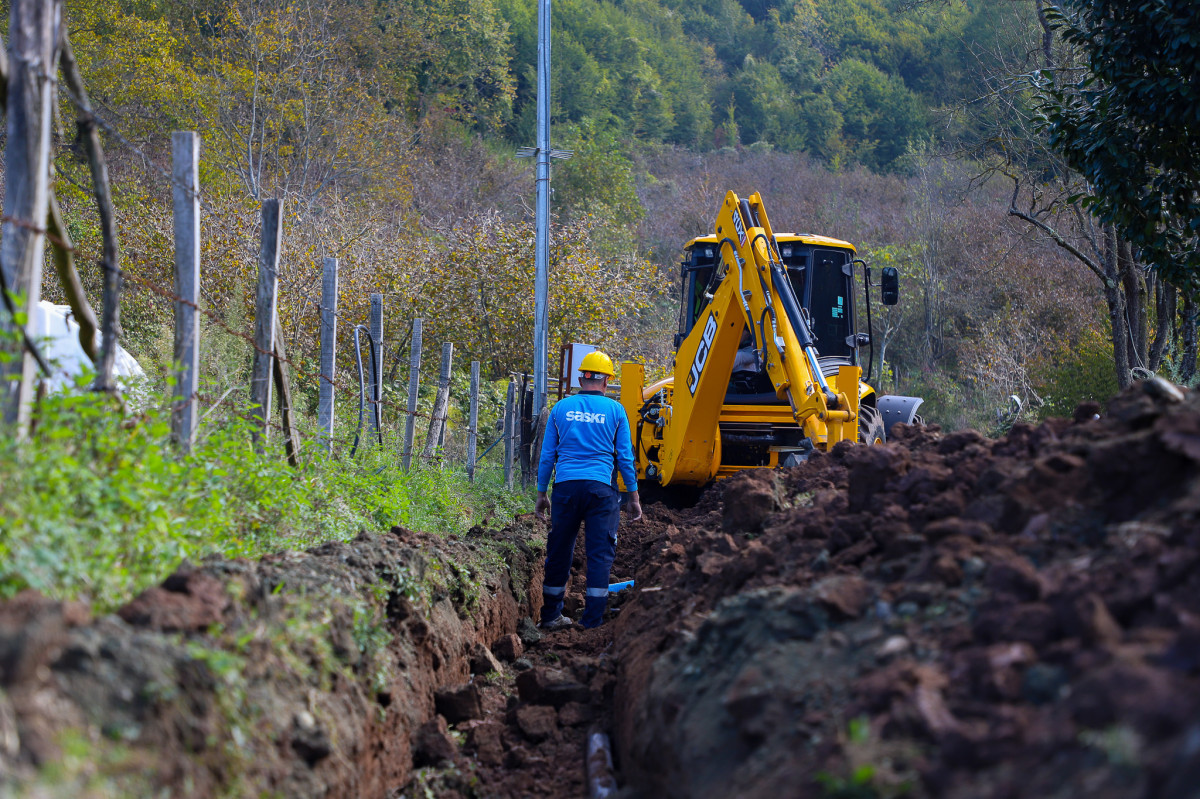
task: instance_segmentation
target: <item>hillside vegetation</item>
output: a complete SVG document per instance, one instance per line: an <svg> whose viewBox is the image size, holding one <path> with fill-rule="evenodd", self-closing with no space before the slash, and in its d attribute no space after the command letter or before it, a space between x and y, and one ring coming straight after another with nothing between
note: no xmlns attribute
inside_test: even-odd
<svg viewBox="0 0 1200 799"><path fill-rule="evenodd" d="M907 3L860 0L782 2L561 0L554 5L554 145L575 151L554 169L551 342L590 341L665 369L674 319L674 263L683 240L706 231L723 191L762 192L778 228L826 233L852 241L874 262L901 268L904 303L881 318L875 368L887 390L927 395L929 412L943 424L989 426L1014 393L1036 412L1067 412L1080 397L1101 397L1115 386L1104 350L1108 334L1096 284L1069 256L1005 215L1010 187L990 176L1011 161L1005 140L1022 120L1009 101L970 103L1009 70L1010 54L1035 51L1041 35L1032 3ZM394 0L329 4L268 0L67 2L71 36L104 119L116 176L123 256L131 277L124 319L135 352L166 367L168 304L146 287L170 281L168 136L171 129L197 129L203 137L205 295L236 330L250 317L258 200L279 195L287 202L280 307L292 359L312 367L316 350L318 263L323 254L341 257L340 312L348 324L365 319L369 292L387 297L388 379L401 380L409 319L424 317L427 342L454 341L460 365L477 358L493 380L531 364L532 170L513 150L533 140L536 4L531 0ZM72 235L85 252L98 248L97 228L82 191L85 172L65 139L57 162ZM247 361L214 344L205 359L218 391L243 384ZM302 394L315 403L315 368L298 370ZM339 367L353 381L354 357L346 352Z"/></svg>

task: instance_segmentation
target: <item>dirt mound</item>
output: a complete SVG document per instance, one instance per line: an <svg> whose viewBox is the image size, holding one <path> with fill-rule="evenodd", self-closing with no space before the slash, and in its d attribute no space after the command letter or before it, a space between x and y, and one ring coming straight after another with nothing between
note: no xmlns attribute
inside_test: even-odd
<svg viewBox="0 0 1200 799"><path fill-rule="evenodd" d="M1200 793L1200 403L1151 382L1117 397L1103 419L1082 406L1075 419L1014 428L1005 438L899 427L886 447L840 446L792 470L744 472L706 490L691 508L649 507L645 522L622 525L612 579L636 578L636 586L613 597L605 627L543 635L532 626L540 604L543 527L525 516L506 529L449 540L402 530L248 563L215 561L181 571L110 616L93 620L85 607L28 594L0 606L0 789L25 783L45 763L79 795L152 795L164 787L194 795L552 797L585 795L584 738L592 728L612 731L624 795L676 797L1190 797ZM582 544L567 598L568 613L581 610L584 586Z"/></svg>
<svg viewBox="0 0 1200 799"><path fill-rule="evenodd" d="M623 776L647 795L672 797L839 796L1196 796L1200 789L1200 504L1200 402L1194 394L1181 402L1151 383L1117 397L1101 420L1083 408L1076 419L1017 426L1004 439L988 440L976 433L900 428L889 446L841 446L789 471L748 471L710 489L692 511L653 510L635 593L614 623L619 658L615 729Z"/></svg>
<svg viewBox="0 0 1200 799"><path fill-rule="evenodd" d="M478 531L462 539L446 539L396 528L388 535L361 535L352 542L326 544L305 553L287 552L255 562L215 561L183 569L111 615L93 620L83 605L53 602L30 592L0 606L0 789L51 782L86 790L83 795L158 795L164 788L187 795L386 796L408 781L429 719L451 710L457 688L470 684L472 662L490 657L486 646L510 634L540 603L541 546L531 521L519 521L504 532Z"/></svg>
<svg viewBox="0 0 1200 799"><path fill-rule="evenodd" d="M482 699L480 712L468 719L444 718L450 741L442 755L417 772L400 795L412 797L511 799L577 797L588 796L583 749L588 731L613 729L618 655L613 645L613 620L619 616L633 592L626 590L609 598L608 623L597 629L574 628L543 634L525 622L519 636L509 636L493 645L493 652L504 661L502 669L475 679ZM636 566L647 561L659 532L654 525L633 524L622 527L612 574L614 581L631 577ZM577 618L583 606L586 583L583 538L579 536L565 605L568 614Z"/></svg>

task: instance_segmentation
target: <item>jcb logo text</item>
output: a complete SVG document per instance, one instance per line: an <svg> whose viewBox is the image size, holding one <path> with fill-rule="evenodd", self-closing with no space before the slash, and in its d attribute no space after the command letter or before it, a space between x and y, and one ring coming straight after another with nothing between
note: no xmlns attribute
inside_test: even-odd
<svg viewBox="0 0 1200 799"><path fill-rule="evenodd" d="M687 383L690 392L694 395L697 383L706 363L718 325L714 314L710 314L707 319L700 344L688 375Z"/></svg>

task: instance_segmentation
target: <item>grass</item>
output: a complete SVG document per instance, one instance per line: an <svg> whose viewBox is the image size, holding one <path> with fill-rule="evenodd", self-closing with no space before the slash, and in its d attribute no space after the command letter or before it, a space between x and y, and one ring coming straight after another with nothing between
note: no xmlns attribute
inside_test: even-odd
<svg viewBox="0 0 1200 799"><path fill-rule="evenodd" d="M18 442L8 430L0 433L0 599L30 587L56 599L86 598L100 610L111 609L164 578L183 561L212 556L252 558L283 549L307 547L397 525L448 535L461 534L473 526L529 509L531 497L506 490L496 470L481 469L471 484L460 467L415 463L407 474L400 467L398 442L385 438L384 447L363 443L356 457L325 457L317 451L314 437L306 435L301 467L289 467L278 443L256 452L248 423L234 416L204 423L194 451L184 456L170 441L169 413L153 408L133 419L122 418L106 398L83 392L43 398L30 441Z"/></svg>

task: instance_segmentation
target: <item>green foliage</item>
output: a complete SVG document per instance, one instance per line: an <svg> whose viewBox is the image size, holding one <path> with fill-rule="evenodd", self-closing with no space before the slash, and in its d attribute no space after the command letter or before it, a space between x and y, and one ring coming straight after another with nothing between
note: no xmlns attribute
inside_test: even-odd
<svg viewBox="0 0 1200 799"><path fill-rule="evenodd" d="M892 799L911 795L914 784L914 776L908 764L916 753L911 746L901 741L883 741L874 732L867 717L863 716L850 720L842 742L842 751L846 758L845 776L825 771L816 774L816 781L826 799Z"/></svg>
<svg viewBox="0 0 1200 799"><path fill-rule="evenodd" d="M1112 363L1112 341L1099 330L1083 330L1077 341L1064 343L1058 351L1049 353L1035 366L1034 378L1045 403L1041 410L1041 416L1070 417L1080 401L1091 400L1103 403L1119 391Z"/></svg>
<svg viewBox="0 0 1200 799"><path fill-rule="evenodd" d="M929 109L945 98L946 72L964 74L972 62L958 39L969 12L946 8L907 14L877 0L793 0L741 3L730 0L640 0L618 4L601 0L565 0L554 6L554 117L557 123L612 118L624 132L641 140L695 146L735 146L761 141L786 150L804 150L831 161L847 153L874 168L891 169L912 142L924 136ZM517 77L514 124L509 135L525 141L533 136L536 43L535 0L501 0L513 41L513 70ZM848 61L857 66L853 76L833 74ZM847 115L841 104L849 100L855 107Z"/></svg>
<svg viewBox="0 0 1200 799"><path fill-rule="evenodd" d="M925 133L926 128L923 111L917 98L896 76L889 76L869 64L849 58L839 63L823 81L825 91L842 117L842 137L860 162L874 169L884 170L895 164Z"/></svg>
<svg viewBox="0 0 1200 799"><path fill-rule="evenodd" d="M1053 73L1044 73L1040 82L1043 123L1055 148L1087 179L1092 194L1082 200L1101 221L1114 224L1124 239L1137 246L1143 259L1170 281L1200 286L1200 166L1195 155L1200 151L1200 97L1196 96L1196 77L1200 70L1200 6L1190 0L1065 0L1049 8L1048 15L1065 40L1081 50L1087 66L1078 80L1061 84Z"/></svg>
<svg viewBox="0 0 1200 799"><path fill-rule="evenodd" d="M623 152L616 132L608 126L603 126L590 119L585 119L577 125L568 126L561 138L562 146L573 150L574 156L555 165L553 179L555 207L566 220L574 220L592 214L610 217L620 225L632 228L646 213L638 200L632 162Z"/></svg>
<svg viewBox="0 0 1200 799"><path fill-rule="evenodd" d="M361 529L377 530L396 524L459 535L491 513L508 514L525 505L526 498L506 492L499 480L485 470L472 486L458 468L416 465L408 475L398 468L395 440L383 450L365 445L358 460L311 459L298 470L291 469L275 446L260 454L253 449L248 424L235 418L205 425L193 453L183 456L169 442L168 414L154 409L127 423L104 397L83 393L50 396L39 404L36 430L28 443L4 433L0 441L0 575L0 597L29 587L55 597L87 596L102 608L114 606L172 571L181 561L210 555L254 557L280 549L309 546L325 540L350 538Z"/></svg>
<svg viewBox="0 0 1200 799"><path fill-rule="evenodd" d="M398 175L394 156L403 150L407 127L454 122L483 135L504 134L512 144L530 144L536 131L537 0L358 0L332 5L305 0L197 0L188 4L135 3L124 0L68 3L85 74L109 107L125 109L140 135L162 134L154 120L169 117L172 126L221 130L206 143L231 180L259 197L273 187L305 197L328 189L330 179L379 182L382 174ZM553 10L552 116L557 125L572 126L600 120L617 139L705 148L763 142L785 150L804 150L831 162L850 156L875 169L892 169L911 143L925 134L930 109L960 98L946 87L962 88L976 60L963 42L963 30L988 7L982 0L913 10L879 0L556 0ZM731 100L737 109L734 121L726 114Z"/></svg>
<svg viewBox="0 0 1200 799"><path fill-rule="evenodd" d="M822 772L817 775L817 781L821 785L825 799L878 799L879 794L872 785L872 779L874 775L874 768L869 765L864 765L857 768L847 777L838 777L827 772Z"/></svg>

